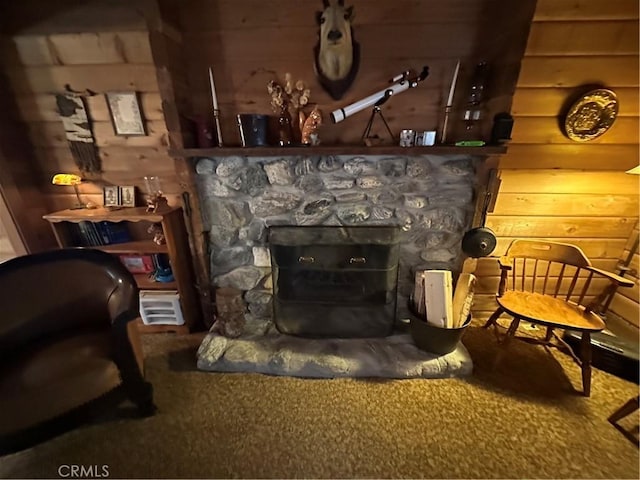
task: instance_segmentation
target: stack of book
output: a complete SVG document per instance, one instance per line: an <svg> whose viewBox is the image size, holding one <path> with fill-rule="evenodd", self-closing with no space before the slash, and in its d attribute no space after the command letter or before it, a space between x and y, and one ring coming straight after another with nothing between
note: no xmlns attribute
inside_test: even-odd
<svg viewBox="0 0 640 480"><path fill-rule="evenodd" d="M133 240L126 224L121 222L116 223L107 221L97 222L82 221L76 224L72 224L69 230L74 244L78 246L87 247L99 246L129 242Z"/></svg>

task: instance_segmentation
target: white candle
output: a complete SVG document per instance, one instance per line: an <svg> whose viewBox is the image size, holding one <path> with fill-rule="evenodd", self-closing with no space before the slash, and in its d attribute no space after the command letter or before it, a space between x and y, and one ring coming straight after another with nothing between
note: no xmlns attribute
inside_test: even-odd
<svg viewBox="0 0 640 480"><path fill-rule="evenodd" d="M209 66L209 75L211 94L212 95L213 107L214 111L218 111L218 102L215 87L212 71L212 70Z"/></svg>
<svg viewBox="0 0 640 480"><path fill-rule="evenodd" d="M452 106L453 104L453 100L457 78L460 66L460 60L458 60L451 85L448 100L446 106Z"/></svg>

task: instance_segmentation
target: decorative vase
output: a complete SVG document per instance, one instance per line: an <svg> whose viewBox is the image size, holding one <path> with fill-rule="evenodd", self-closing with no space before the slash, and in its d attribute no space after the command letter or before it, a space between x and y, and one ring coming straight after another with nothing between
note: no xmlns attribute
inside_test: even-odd
<svg viewBox="0 0 640 480"><path fill-rule="evenodd" d="M278 120L279 128L279 146L287 146L291 145L292 141L293 134L292 129L292 124L291 117L287 109L288 108L283 108L280 112Z"/></svg>

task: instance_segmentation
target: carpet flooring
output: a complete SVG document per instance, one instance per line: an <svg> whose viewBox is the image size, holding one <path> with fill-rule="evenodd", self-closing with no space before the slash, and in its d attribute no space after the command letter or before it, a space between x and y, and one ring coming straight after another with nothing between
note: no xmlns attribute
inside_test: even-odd
<svg viewBox="0 0 640 480"><path fill-rule="evenodd" d="M461 379L370 380L364 379L306 379L255 374L228 374L197 371L194 354L203 336L146 335L147 376L154 385L159 412L150 419L110 418L75 430L33 448L0 458L0 478L59 477L59 465L107 466L110 478L541 478L640 478L638 449L605 419L638 391L638 386L594 369L591 399L582 397L575 390L581 388L579 370L565 355L521 342L512 342L497 368L493 369L495 335L473 324L462 339L474 362L474 375ZM638 424L638 414L627 421Z"/></svg>

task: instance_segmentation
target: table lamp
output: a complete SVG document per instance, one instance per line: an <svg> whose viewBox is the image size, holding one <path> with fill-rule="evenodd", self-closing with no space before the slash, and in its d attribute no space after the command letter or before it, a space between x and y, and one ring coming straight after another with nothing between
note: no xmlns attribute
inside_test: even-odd
<svg viewBox="0 0 640 480"><path fill-rule="evenodd" d="M96 208L91 204L82 202L80 198L78 189L77 185L79 185L82 181L81 177L75 174L69 174L64 173L60 174L56 174L52 179L52 184L56 185L69 186L73 186L76 196L77 200L77 204L69 208L73 209Z"/></svg>

